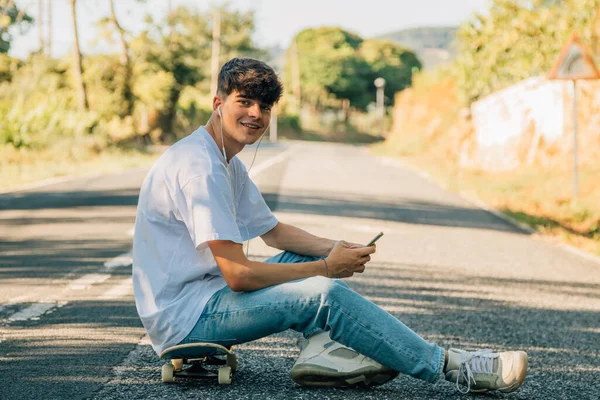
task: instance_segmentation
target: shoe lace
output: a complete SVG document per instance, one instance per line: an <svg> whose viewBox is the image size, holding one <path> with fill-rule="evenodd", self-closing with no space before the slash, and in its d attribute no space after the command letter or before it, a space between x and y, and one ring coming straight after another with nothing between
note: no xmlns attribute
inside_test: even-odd
<svg viewBox="0 0 600 400"><path fill-rule="evenodd" d="M474 375L476 373L491 373L493 370L493 361L495 357L490 350L480 350L482 351L470 352L463 352L461 356L461 362L459 366L456 384L457 390L462 393L465 394L469 392L471 387L471 381L475 384L477 384ZM466 391L462 391L459 383L461 376L467 383L467 387Z"/></svg>

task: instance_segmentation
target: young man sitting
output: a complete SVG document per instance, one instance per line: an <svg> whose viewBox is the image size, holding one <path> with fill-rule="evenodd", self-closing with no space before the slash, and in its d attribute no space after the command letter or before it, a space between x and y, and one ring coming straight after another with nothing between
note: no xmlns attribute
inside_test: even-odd
<svg viewBox="0 0 600 400"><path fill-rule="evenodd" d="M300 384L319 386L378 385L396 377L399 372L433 383L443 377L465 387L466 391L514 391L523 383L527 370L527 354L520 351L495 353L442 348L426 341L393 316L351 289L342 279L364 271L376 247L322 238L277 220L270 210L236 154L259 139L269 126L272 107L282 95L282 85L272 68L257 60L235 58L223 65L218 78L218 90L213 100L213 112L206 124L168 149L151 168L141 188L135 227L133 277L137 310L157 353L177 344L208 342L229 346L254 340L289 329L303 333L300 356L292 369L292 378ZM268 245L284 252L263 262L249 260L243 249L243 242L259 236Z"/></svg>

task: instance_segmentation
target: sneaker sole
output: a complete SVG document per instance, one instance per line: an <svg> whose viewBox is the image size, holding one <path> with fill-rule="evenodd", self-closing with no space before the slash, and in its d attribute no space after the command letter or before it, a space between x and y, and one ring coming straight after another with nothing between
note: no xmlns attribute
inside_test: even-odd
<svg viewBox="0 0 600 400"><path fill-rule="evenodd" d="M516 381L509 386L504 388L500 388L499 391L503 392L508 393L512 392L516 390L521 386L525 379L527 373L528 367L528 356L525 352L519 351L518 355L522 362L521 365L521 369L517 373Z"/></svg>
<svg viewBox="0 0 600 400"><path fill-rule="evenodd" d="M292 369L291 374L292 379L301 386L322 387L369 387L382 385L396 378L400 373L390 369L379 369L365 368L354 371L351 373L339 372L335 370L321 366L312 364L302 364L302 365Z"/></svg>

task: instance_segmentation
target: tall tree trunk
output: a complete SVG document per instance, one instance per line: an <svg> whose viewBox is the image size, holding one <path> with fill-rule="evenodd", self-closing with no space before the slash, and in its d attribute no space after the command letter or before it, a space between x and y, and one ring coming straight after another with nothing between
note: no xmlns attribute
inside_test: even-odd
<svg viewBox="0 0 600 400"><path fill-rule="evenodd" d="M125 31L120 25L116 16L114 4L114 0L110 0L111 19L118 32L121 46L121 50L120 61L125 70L124 90L123 95L126 104L125 115L131 115L133 111L133 102L134 104L133 94L131 88L131 69L127 43L125 39Z"/></svg>
<svg viewBox="0 0 600 400"><path fill-rule="evenodd" d="M121 51L120 60L121 64L125 66L129 66L128 46L125 40L124 34L125 32L118 22L115 11L114 4L114 0L110 0L111 21L115 26L118 32L121 46Z"/></svg>
<svg viewBox="0 0 600 400"><path fill-rule="evenodd" d="M46 47L44 37L45 34L44 29L44 4L45 0L38 0L38 17L39 41L39 51L41 55L45 55Z"/></svg>
<svg viewBox="0 0 600 400"><path fill-rule="evenodd" d="M52 56L52 17L53 19L52 12L52 1L49 1L47 6L48 8L47 14L48 16L47 24L48 28L47 41L46 39L47 52L47 56L51 58Z"/></svg>
<svg viewBox="0 0 600 400"><path fill-rule="evenodd" d="M79 43L77 24L76 7L76 0L70 0L74 33L74 44L73 48L74 56L74 69L75 77L79 100L79 110L88 110L89 108L85 84L83 80L83 71L81 55Z"/></svg>
<svg viewBox="0 0 600 400"><path fill-rule="evenodd" d="M175 84L171 90L169 98L170 102L170 106L165 116L164 129L169 131L165 132L161 135L161 141L165 142L165 140L175 142L176 138L176 133L175 131L176 127L175 123L176 123L177 106L176 106L180 97L182 90L181 86L179 84Z"/></svg>

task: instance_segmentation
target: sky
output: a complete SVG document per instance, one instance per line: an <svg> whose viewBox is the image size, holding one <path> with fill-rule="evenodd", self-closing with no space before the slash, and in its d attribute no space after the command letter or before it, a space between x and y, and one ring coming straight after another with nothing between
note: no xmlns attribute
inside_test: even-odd
<svg viewBox="0 0 600 400"><path fill-rule="evenodd" d="M226 2L211 0L148 0L142 6L134 0L115 0L118 19L126 30L136 33L142 30L144 16L149 13L158 19L166 14L170 3L174 6L183 5L203 11L208 11L211 5L225 3L234 9L255 10L256 24L255 44L261 47L279 46L286 49L293 36L304 28L323 26L339 26L367 38L403 29L424 26L454 26L469 20L474 12L483 13L489 8L489 0L303 0L299 1L277 0L230 0ZM97 40L97 31L94 25L96 21L109 14L109 0L77 0L79 36L83 54L110 51L117 48ZM51 1L53 17L52 32L53 44L52 55L61 56L71 51L73 38L69 0L44 0L45 5ZM25 35L15 35L9 55L24 59L30 52L39 49L39 34L38 25L34 25ZM31 16L37 18L39 0L15 0L18 6L25 9Z"/></svg>

